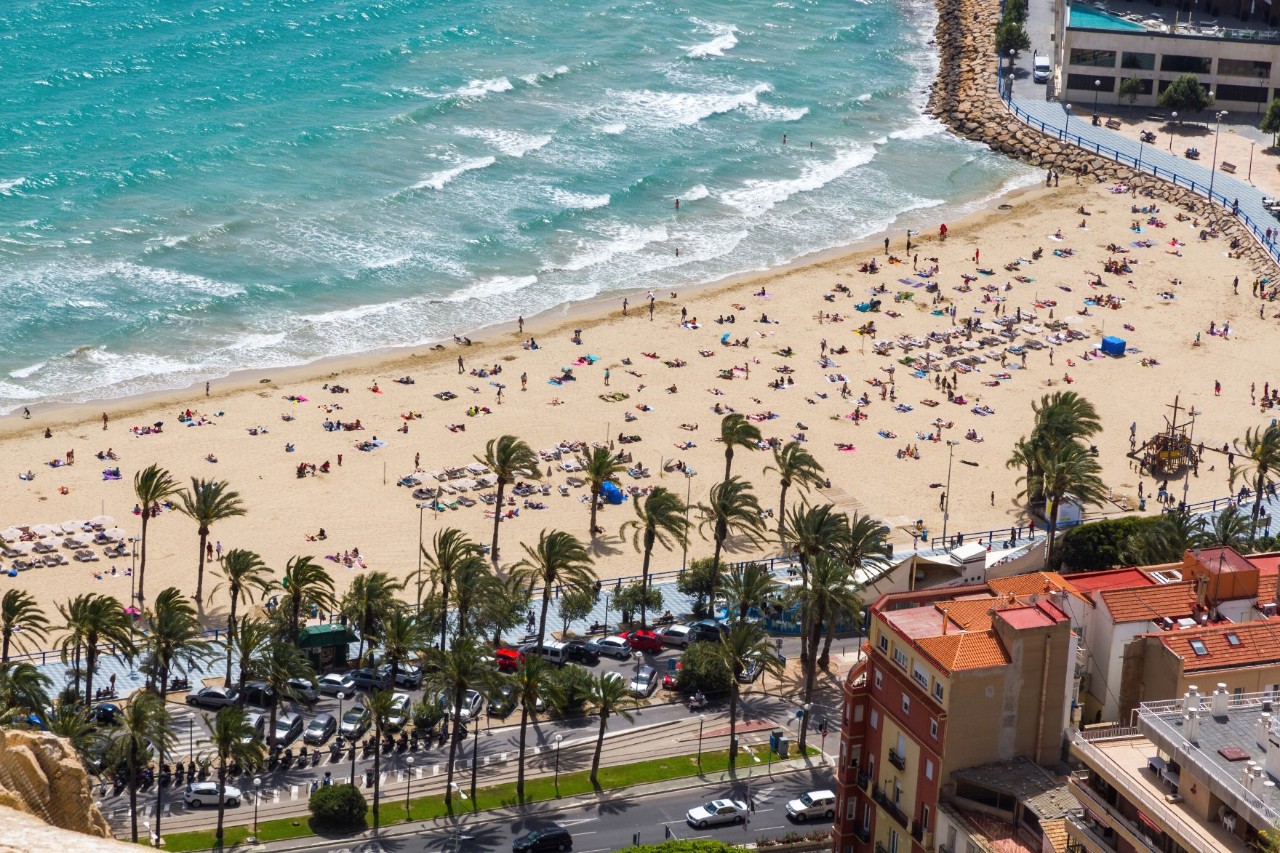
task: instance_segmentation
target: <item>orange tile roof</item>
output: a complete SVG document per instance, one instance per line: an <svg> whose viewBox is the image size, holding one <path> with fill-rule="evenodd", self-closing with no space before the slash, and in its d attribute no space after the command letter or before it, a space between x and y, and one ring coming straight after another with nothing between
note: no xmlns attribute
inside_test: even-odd
<svg viewBox="0 0 1280 853"><path fill-rule="evenodd" d="M1008 665L1010 661L1002 645L994 633L985 632L960 632L939 636L923 638L916 641L917 647L945 672L950 673L972 669L980 669Z"/></svg>
<svg viewBox="0 0 1280 853"><path fill-rule="evenodd" d="M1277 588L1280 577L1274 574L1261 574L1259 580L1258 595L1258 599L1263 602L1274 601L1277 595Z"/></svg>
<svg viewBox="0 0 1280 853"><path fill-rule="evenodd" d="M1004 594L1013 593L1019 596L1028 596L1038 594L1045 594L1057 590L1066 591L1083 598L1069 581L1057 572L1033 572L1025 574L990 580L987 585L995 592Z"/></svg>
<svg viewBox="0 0 1280 853"><path fill-rule="evenodd" d="M999 606L999 599L988 597L976 599L953 600L942 602L938 602L934 605L939 612L945 611L948 620L966 631L991 629L992 623L991 611Z"/></svg>
<svg viewBox="0 0 1280 853"><path fill-rule="evenodd" d="M1055 853L1064 853L1068 846L1068 836L1065 819L1041 820L1041 827L1045 838Z"/></svg>
<svg viewBox="0 0 1280 853"><path fill-rule="evenodd" d="M1179 618L1192 616L1196 597L1194 580L1177 583L1137 588L1102 590L1099 595L1105 603L1115 623L1121 623L1154 620L1161 617Z"/></svg>
<svg viewBox="0 0 1280 853"><path fill-rule="evenodd" d="M1153 632L1144 636L1155 638L1174 654L1183 658L1183 672L1216 670L1269 663L1280 662L1280 620L1272 619L1247 622L1222 624L1183 630ZM1202 644L1207 654L1198 654L1190 642L1194 639ZM1234 635L1238 642L1232 644L1227 635Z"/></svg>

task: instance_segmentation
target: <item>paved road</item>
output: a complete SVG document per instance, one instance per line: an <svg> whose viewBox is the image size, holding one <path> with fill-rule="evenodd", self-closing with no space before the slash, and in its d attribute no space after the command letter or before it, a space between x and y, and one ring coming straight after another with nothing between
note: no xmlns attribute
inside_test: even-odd
<svg viewBox="0 0 1280 853"><path fill-rule="evenodd" d="M697 830L685 823L684 814L691 807L715 798L746 798L747 782L719 782L685 788L679 792L602 800L591 797L569 799L514 820L504 814L483 814L459 822L456 827L446 822L430 821L415 826L394 828L375 841L368 840L287 842L266 845L271 852L306 849L324 853L407 853L411 851L508 851L514 839L533 828L555 824L569 828L574 837L574 853L606 853L632 844L638 831L640 843L657 843L665 839L668 829L673 838L712 838L738 843L782 835L794 829L830 827L830 820L816 819L797 826L786 816L785 803L807 791L833 787L829 768L752 778L750 792L757 809L746 826L729 826Z"/></svg>

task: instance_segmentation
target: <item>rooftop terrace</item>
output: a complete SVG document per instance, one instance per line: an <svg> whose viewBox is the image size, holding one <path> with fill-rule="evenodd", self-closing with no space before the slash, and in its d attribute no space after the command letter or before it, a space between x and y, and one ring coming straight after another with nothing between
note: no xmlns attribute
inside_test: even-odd
<svg viewBox="0 0 1280 853"><path fill-rule="evenodd" d="M1190 37L1272 42L1280 42L1280 29L1270 26L1263 20L1242 21L1234 17L1209 15L1201 9L1195 8L1189 13L1180 11L1175 5L1157 5L1139 0L1127 0L1123 3L1104 0L1093 0L1093 2L1078 2L1069 6L1068 26L1077 28L1142 32Z"/></svg>

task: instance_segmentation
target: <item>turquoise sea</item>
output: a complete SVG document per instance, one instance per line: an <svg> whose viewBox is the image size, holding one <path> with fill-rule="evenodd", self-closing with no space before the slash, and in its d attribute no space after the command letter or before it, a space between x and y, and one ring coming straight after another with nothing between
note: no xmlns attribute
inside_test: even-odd
<svg viewBox="0 0 1280 853"><path fill-rule="evenodd" d="M174 387L241 369L298 364L321 357L417 344L610 292L679 286L775 265L893 227L927 226L1034 174L951 135L920 113L936 65L932 0L701 0L687 3L560 0L8 0L0 15L0 412L48 399L87 400Z"/></svg>

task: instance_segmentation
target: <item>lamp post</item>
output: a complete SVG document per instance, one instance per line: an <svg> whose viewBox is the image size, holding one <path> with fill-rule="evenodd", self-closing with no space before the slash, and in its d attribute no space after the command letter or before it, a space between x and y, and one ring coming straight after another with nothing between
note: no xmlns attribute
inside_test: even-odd
<svg viewBox="0 0 1280 853"><path fill-rule="evenodd" d="M947 532L949 517L949 506L951 495L951 478L954 447L959 443L948 439L947 444L949 448L948 469L946 491L943 497L943 525L942 536L945 549L947 542Z"/></svg>
<svg viewBox="0 0 1280 853"><path fill-rule="evenodd" d="M638 650L634 652L633 656L636 663L636 674L638 678L641 663L642 664L643 659L643 653Z"/></svg>
<svg viewBox="0 0 1280 853"><path fill-rule="evenodd" d="M407 756L405 760L407 766L406 777L406 816L409 817L411 809L410 802L410 795L412 779L412 771L415 761L414 756Z"/></svg>
<svg viewBox="0 0 1280 853"><path fill-rule="evenodd" d="M1144 139L1140 133L1140 139L1139 154L1136 163L1136 169L1141 172Z"/></svg>
<svg viewBox="0 0 1280 853"><path fill-rule="evenodd" d="M1251 144L1248 168L1247 181L1252 184L1251 177L1251 171L1254 148L1256 145L1256 141L1252 141Z"/></svg>
<svg viewBox="0 0 1280 853"><path fill-rule="evenodd" d="M1064 127L1064 139L1069 133L1069 125L1072 107L1070 103L1064 105L1065 115L1066 115Z"/></svg>
<svg viewBox="0 0 1280 853"><path fill-rule="evenodd" d="M1172 152L1172 145L1175 131L1175 127L1171 124L1170 133L1169 151ZM1178 118L1177 111L1171 111L1171 120L1175 126Z"/></svg>
<svg viewBox="0 0 1280 853"><path fill-rule="evenodd" d="M1093 122L1095 126L1098 124L1098 100L1100 92L1101 83L1100 79L1095 79L1094 84L1095 95L1093 109Z"/></svg>
<svg viewBox="0 0 1280 853"><path fill-rule="evenodd" d="M191 760L194 760L194 717L188 717L189 739L189 755Z"/></svg>
<svg viewBox="0 0 1280 853"><path fill-rule="evenodd" d="M1188 438L1188 446L1193 448L1195 420L1198 414L1193 405L1188 414L1191 419L1191 423ZM1190 470L1184 476L1184 480L1183 511L1185 512L1188 505L1188 496L1190 476Z"/></svg>
<svg viewBox="0 0 1280 853"><path fill-rule="evenodd" d="M702 749L703 729L705 722L705 714L699 714L699 733L697 753L697 764L700 770L701 768L701 755Z"/></svg>
<svg viewBox="0 0 1280 853"><path fill-rule="evenodd" d="M558 782L559 764L559 758L561 743L563 739L563 734L557 733L553 739L555 755L555 770L554 785L556 797L559 798Z"/></svg>
<svg viewBox="0 0 1280 853"><path fill-rule="evenodd" d="M1214 180L1217 169L1217 157L1216 153L1218 144L1219 129L1221 121L1224 117L1228 115L1228 111L1224 110L1216 113L1215 120L1213 158L1210 165L1211 172L1211 176L1209 188L1209 197L1211 208L1214 202L1213 194ZM1212 99L1212 92L1210 96Z"/></svg>
<svg viewBox="0 0 1280 853"><path fill-rule="evenodd" d="M691 481L696 472L690 471L687 467L684 471L684 475L686 479L686 497L684 513L685 530L684 531L682 547L682 572L686 570L687 566L688 538L688 525L689 507L691 496Z"/></svg>
<svg viewBox="0 0 1280 853"><path fill-rule="evenodd" d="M1008 87L1008 91L1009 99L1012 100L1014 80L1015 80L1015 62L1016 50L1012 48L1008 52L1009 58L1009 63L1008 74L1009 78Z"/></svg>
<svg viewBox="0 0 1280 853"><path fill-rule="evenodd" d="M427 504L419 502L415 504L419 511L418 552L417 559L418 563L417 570L417 609L420 614L423 588L422 572L423 566L423 517Z"/></svg>
<svg viewBox="0 0 1280 853"><path fill-rule="evenodd" d="M256 776L253 781L255 794L254 801L255 806L254 815L254 835L256 836L258 828L258 809L262 780L261 776Z"/></svg>

